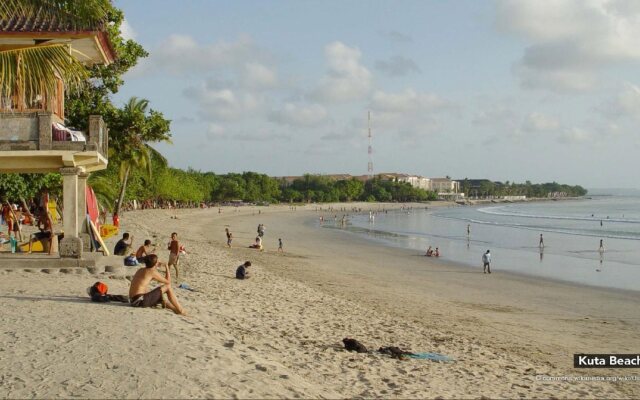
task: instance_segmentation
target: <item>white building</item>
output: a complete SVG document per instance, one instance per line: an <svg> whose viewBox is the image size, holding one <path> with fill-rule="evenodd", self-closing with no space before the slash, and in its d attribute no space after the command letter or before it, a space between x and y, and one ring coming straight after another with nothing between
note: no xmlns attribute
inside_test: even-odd
<svg viewBox="0 0 640 400"><path fill-rule="evenodd" d="M458 193L460 190L460 182L452 180L448 178L431 178L430 183L429 190L433 191L439 194L444 193Z"/></svg>
<svg viewBox="0 0 640 400"><path fill-rule="evenodd" d="M383 173L378 175L383 179L409 183L413 187L425 190L430 190L430 179L421 176L405 174L401 173Z"/></svg>

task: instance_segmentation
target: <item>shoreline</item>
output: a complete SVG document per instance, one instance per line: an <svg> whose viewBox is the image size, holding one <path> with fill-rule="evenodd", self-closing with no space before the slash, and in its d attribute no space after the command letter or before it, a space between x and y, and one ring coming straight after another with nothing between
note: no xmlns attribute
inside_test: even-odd
<svg viewBox="0 0 640 400"><path fill-rule="evenodd" d="M151 236L161 245L171 231L177 231L187 248L182 280L200 292L177 289L178 299L191 315L183 318L162 310L140 310L125 306L90 303L83 291L97 280L108 281L111 294L127 290L126 272L111 274L47 274L1 271L0 287L6 304L4 340L7 346L0 363L3 397L142 397L165 398L223 397L258 398L339 398L366 397L425 398L443 397L538 398L638 398L640 389L631 382L541 381L536 376L568 376L621 375L623 370L575 370L569 367L573 352L586 350L620 353L638 351L637 297L557 284L524 283L499 273L486 280L479 274L425 262L424 257L406 257L395 250L372 245L365 240L297 223L316 214L311 210L289 211L287 206L240 210L149 210L125 215L123 228L134 233L137 243ZM371 350L392 345L418 352L431 351L452 357L457 361L445 364L419 360L399 361L375 353L359 354L344 352L340 340L347 336L357 338ZM246 259L252 260L255 276L246 282L233 279L234 268ZM266 225L264 253L244 247L253 241L258 222ZM224 225L231 225L235 248L225 248ZM280 235L284 240L285 254L275 252ZM166 259L166 251L159 245L161 259Z"/></svg>
<svg viewBox="0 0 640 400"><path fill-rule="evenodd" d="M605 286L600 286L548 277L530 274L522 272L509 270L502 270L494 268L495 271L516 278L530 280L567 285L576 288L583 288L600 290L615 293L630 295L636 295L640 294L640 288L635 290ZM476 273L481 267L479 266L451 260L444 257L433 257L429 258L425 257L425 260L429 263L445 267L453 267L468 270L474 270ZM400 252L406 253L406 256L425 256L418 250L399 246L387 245L385 246L396 250ZM332 229L339 230L345 233L363 238L356 232L345 230L341 230L338 228L322 228L325 229ZM375 240L365 238L373 244Z"/></svg>

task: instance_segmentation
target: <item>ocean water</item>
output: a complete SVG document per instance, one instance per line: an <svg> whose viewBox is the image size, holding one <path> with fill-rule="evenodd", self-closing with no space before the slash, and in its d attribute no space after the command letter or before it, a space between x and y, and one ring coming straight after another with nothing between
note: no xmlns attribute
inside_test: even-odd
<svg viewBox="0 0 640 400"><path fill-rule="evenodd" d="M340 224L325 223L326 227L338 227L366 237L382 245L400 247L424 252L428 246L440 249L441 259L473 268L482 269L481 256L488 248L492 252L492 271L508 271L521 274L594 286L640 291L640 195L594 196L589 199L579 200L500 204L471 207L465 206L446 208L418 209L378 212L372 223L367 215L351 215L345 227ZM540 233L544 239L544 248L539 247ZM603 241L605 252L599 251L600 240ZM467 237L467 225L472 230Z"/></svg>

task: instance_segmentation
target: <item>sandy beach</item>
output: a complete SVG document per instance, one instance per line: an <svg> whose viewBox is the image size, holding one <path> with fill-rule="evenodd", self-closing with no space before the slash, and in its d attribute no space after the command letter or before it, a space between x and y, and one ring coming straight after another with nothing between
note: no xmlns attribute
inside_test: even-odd
<svg viewBox="0 0 640 400"><path fill-rule="evenodd" d="M189 253L182 260L182 277L174 285L184 282L198 291L175 290L190 316L182 317L161 309L135 309L120 303L90 303L85 289L98 280L108 283L110 294L128 294L128 279L136 268L122 267L75 272L12 269L10 265L0 267L0 294L3 306L2 344L0 351L0 398L349 398L356 397L375 398L640 398L640 380L610 380L614 377L639 375L633 369L579 370L573 368L573 353L637 353L640 345L639 293L599 289L503 273L497 265L491 277L477 270L429 260L416 252L378 246L351 233L317 226L319 214L312 205L291 210L288 206L254 207L195 210L151 210L125 213L122 228L134 234L137 247L147 237L159 245L161 259L167 260L166 241L175 230ZM415 352L436 352L456 361L444 364L427 360L397 360L375 352L380 346L396 346ZM345 352L341 342L344 337L356 338L374 352L363 354ZM245 282L233 279L236 266L246 260L252 261L254 276ZM249 249L259 223L265 223L264 252ZM234 233L233 249L225 248L225 226ZM284 253L277 253L278 237L284 239ZM336 207L372 207L368 204L334 205ZM547 377L574 377L552 381ZM599 376L604 380L579 380ZM117 238L108 241L111 249Z"/></svg>

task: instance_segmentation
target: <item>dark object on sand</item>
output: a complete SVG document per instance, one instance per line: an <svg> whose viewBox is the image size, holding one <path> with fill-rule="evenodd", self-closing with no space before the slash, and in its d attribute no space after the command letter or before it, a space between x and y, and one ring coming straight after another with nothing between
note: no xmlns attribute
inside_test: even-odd
<svg viewBox="0 0 640 400"><path fill-rule="evenodd" d="M109 302L111 301L127 303L129 302L128 296L107 294L108 289L107 285L101 282L96 282L94 285L87 289L87 292L91 298L91 301L96 302Z"/></svg>
<svg viewBox="0 0 640 400"><path fill-rule="evenodd" d="M367 353L368 351L366 347L362 344L356 340L351 338L344 338L343 341L346 350L349 351L355 351L359 353Z"/></svg>
<svg viewBox="0 0 640 400"><path fill-rule="evenodd" d="M414 353L402 350L400 348L393 346L389 347L380 347L378 351L383 354L385 354L389 355L393 358L396 358L400 360L405 360L409 357L413 355L414 355Z"/></svg>

